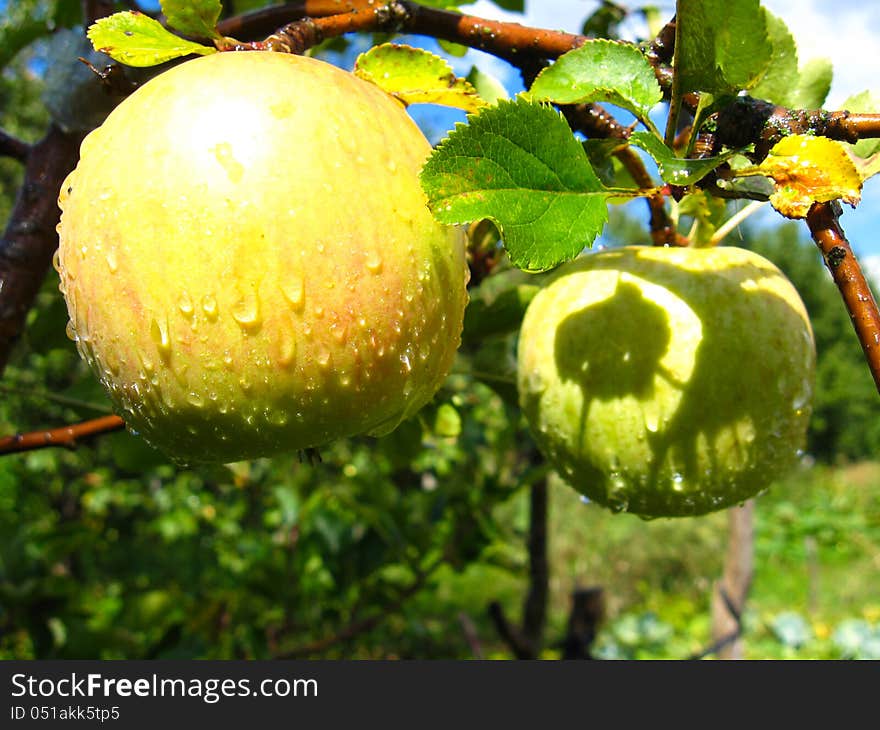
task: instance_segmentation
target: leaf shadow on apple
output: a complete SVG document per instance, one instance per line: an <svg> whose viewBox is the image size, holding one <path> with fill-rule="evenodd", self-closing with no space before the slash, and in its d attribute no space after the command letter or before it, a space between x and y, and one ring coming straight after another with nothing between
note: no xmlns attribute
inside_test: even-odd
<svg viewBox="0 0 880 730"><path fill-rule="evenodd" d="M554 336L554 358L561 382L576 384L581 392L575 463L570 464L577 488L601 502L614 488L608 473L617 478L618 447L621 473L630 481L614 508L660 515L696 514L741 502L763 488L793 461L790 395L792 378L803 378L801 362L791 362L789 353L803 350L791 342L802 334L793 324L798 315L782 297L753 284L761 274L752 266L732 265L715 272L703 271L698 275L657 261L630 273L662 289L691 311L699 322L696 339L684 339L664 307L644 295L634 279L619 279L613 295L563 317ZM618 264L612 256L605 261L591 261L590 269L613 268ZM650 506L639 502L644 493L651 493ZM603 439L609 443L590 443L586 440Z"/></svg>

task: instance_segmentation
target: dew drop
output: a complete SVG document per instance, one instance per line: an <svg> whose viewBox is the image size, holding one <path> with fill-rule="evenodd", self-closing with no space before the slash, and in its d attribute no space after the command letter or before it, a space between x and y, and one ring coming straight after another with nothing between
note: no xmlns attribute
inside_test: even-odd
<svg viewBox="0 0 880 730"><path fill-rule="evenodd" d="M672 489L677 492L682 492L684 488L684 478L682 474L677 472L672 475Z"/></svg>
<svg viewBox="0 0 880 730"><path fill-rule="evenodd" d="M178 300L178 307L182 314L188 317L193 313L194 309L192 301L187 293L183 291Z"/></svg>
<svg viewBox="0 0 880 730"><path fill-rule="evenodd" d="M217 317L218 311L216 298L211 294L207 294L202 298L201 303L202 309L209 321L214 321Z"/></svg>
<svg viewBox="0 0 880 730"><path fill-rule="evenodd" d="M322 350L317 357L317 361L320 366L325 369L329 368L332 360L331 354L329 350Z"/></svg>
<svg viewBox="0 0 880 730"><path fill-rule="evenodd" d="M160 321L155 318L151 320L150 329L150 335L156 346L163 360L167 360L171 354L171 343L167 323L164 319Z"/></svg>
<svg viewBox="0 0 880 730"><path fill-rule="evenodd" d="M118 262L116 256L115 250L111 248L105 255L105 259L109 270L111 274L118 272Z"/></svg>
<svg viewBox="0 0 880 730"><path fill-rule="evenodd" d="M232 308L232 317L245 332L253 332L259 329L262 323L259 300L257 296L254 292L249 292L239 297Z"/></svg>
<svg viewBox="0 0 880 730"><path fill-rule="evenodd" d="M198 393L192 390L187 396L187 401L193 406L197 408L202 408L204 405L204 398Z"/></svg>
<svg viewBox="0 0 880 730"><path fill-rule="evenodd" d="M649 405L644 412L645 427L649 433L656 433L659 428L659 423L660 419L659 412L655 407Z"/></svg>
<svg viewBox="0 0 880 730"><path fill-rule="evenodd" d="M288 414L282 410L276 411L268 410L265 414L267 421L271 424L280 427L286 425L289 419Z"/></svg>
<svg viewBox="0 0 880 730"><path fill-rule="evenodd" d="M382 269L382 260L378 252L372 251L367 254L365 263L366 267L371 273L376 274L380 273Z"/></svg>
<svg viewBox="0 0 880 730"><path fill-rule="evenodd" d="M347 327L343 324L334 323L330 328L330 333L339 344L344 344L346 340L347 334Z"/></svg>
<svg viewBox="0 0 880 730"><path fill-rule="evenodd" d="M285 367L290 365L293 361L296 353L296 342L292 332L286 327L281 327L279 331L279 353L278 360L281 365Z"/></svg>
<svg viewBox="0 0 880 730"><path fill-rule="evenodd" d="M281 282L280 287L282 294L285 299L291 306L295 310L301 310L304 303L304 279L297 277L292 277Z"/></svg>
<svg viewBox="0 0 880 730"><path fill-rule="evenodd" d="M78 334L72 321L68 321L65 329L66 335L70 340L74 342L78 342L79 340Z"/></svg>

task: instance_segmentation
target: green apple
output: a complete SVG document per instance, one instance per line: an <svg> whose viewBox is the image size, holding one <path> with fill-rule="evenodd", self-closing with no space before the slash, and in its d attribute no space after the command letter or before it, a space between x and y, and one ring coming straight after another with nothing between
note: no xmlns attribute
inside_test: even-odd
<svg viewBox="0 0 880 730"><path fill-rule="evenodd" d="M127 99L83 142L80 162L61 188L58 269L70 317L69 332L129 426L179 461L228 461L318 446L348 435L387 432L431 400L451 367L459 343L467 294L464 232L436 223L427 208L417 175L431 147L399 102L372 85L326 63L301 56L264 52L233 52L191 60L152 79Z"/></svg>
<svg viewBox="0 0 880 730"><path fill-rule="evenodd" d="M518 384L521 404L540 450L568 483L592 500L616 511L628 511L647 517L697 515L739 503L760 492L792 466L803 443L810 414L815 365L815 345L807 313L794 287L772 263L752 252L733 247L700 249L635 246L590 253L561 269L531 302L522 325L518 348Z"/></svg>

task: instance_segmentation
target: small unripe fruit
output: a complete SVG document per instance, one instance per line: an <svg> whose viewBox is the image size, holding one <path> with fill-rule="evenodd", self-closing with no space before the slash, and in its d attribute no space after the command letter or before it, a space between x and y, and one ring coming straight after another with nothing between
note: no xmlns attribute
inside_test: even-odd
<svg viewBox="0 0 880 730"><path fill-rule="evenodd" d="M770 261L740 248L678 249L636 246L588 254L562 269L530 304L521 328L518 356L518 381L521 404L539 448L564 479L590 499L617 511L628 511L648 517L696 515L737 504L757 494L792 466L803 443L810 413L815 364L814 342L808 315L794 287Z"/></svg>
<svg viewBox="0 0 880 730"><path fill-rule="evenodd" d="M82 145L81 160L62 187L58 267L70 317L70 333L130 428L180 461L231 461L323 445L341 436L389 431L431 399L451 367L459 342L467 293L463 232L437 223L428 211L417 175L431 147L399 103L374 86L322 61L280 53L233 51L192 60L159 75L126 99Z"/></svg>

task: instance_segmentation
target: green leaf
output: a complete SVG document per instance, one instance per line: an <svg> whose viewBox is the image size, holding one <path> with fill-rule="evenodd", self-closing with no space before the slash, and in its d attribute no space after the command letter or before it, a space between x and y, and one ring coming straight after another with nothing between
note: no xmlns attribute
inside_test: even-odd
<svg viewBox="0 0 880 730"><path fill-rule="evenodd" d="M524 12L524 0L492 0L493 4L503 9L514 12Z"/></svg>
<svg viewBox="0 0 880 730"><path fill-rule="evenodd" d="M444 438L457 438L461 432L461 417L455 407L449 403L443 403L437 409L432 430L436 436Z"/></svg>
<svg viewBox="0 0 880 730"><path fill-rule="evenodd" d="M741 90L752 88L763 76L771 60L774 49L768 36L766 16L761 11L759 0L677 0L677 25L675 59L678 93L682 94L695 91L707 92L717 96L731 95Z"/></svg>
<svg viewBox="0 0 880 730"><path fill-rule="evenodd" d="M503 84L495 77L481 70L476 65L473 66L466 79L474 88L480 97L490 104L494 104L501 99L508 99L509 95Z"/></svg>
<svg viewBox="0 0 880 730"><path fill-rule="evenodd" d="M657 163L659 173L664 182L678 186L687 186L695 183L734 155L738 151L730 151L716 157L697 159L685 159L676 157L674 152L654 135L646 132L635 132L629 137L630 144L645 150Z"/></svg>
<svg viewBox="0 0 880 730"><path fill-rule="evenodd" d="M192 54L205 55L216 52L216 49L188 41L169 32L157 21L141 13L125 11L100 19L88 29L87 36L97 51L105 53L115 60L130 66L145 67L156 65L172 59Z"/></svg>
<svg viewBox="0 0 880 730"><path fill-rule="evenodd" d="M678 204L678 216L688 216L693 218L695 223L695 229L690 237L694 246L704 246L708 244L716 231L724 222L727 216L727 206L725 200L708 194L702 190L697 190L684 196Z"/></svg>
<svg viewBox="0 0 880 730"><path fill-rule="evenodd" d="M601 101L608 102L629 110L642 121L647 121L650 110L662 100L662 92L652 68L642 53L632 45L606 40L592 40L560 57L555 63L541 72L530 89L530 95L536 100L567 104Z"/></svg>
<svg viewBox="0 0 880 730"><path fill-rule="evenodd" d="M858 113L875 113L880 112L880 99L871 91L867 90L857 94L853 95L844 101L842 108L851 112ZM880 139L864 139L853 145L852 149L857 156L863 158L868 158L880 151Z"/></svg>
<svg viewBox="0 0 880 730"><path fill-rule="evenodd" d="M469 118L469 125L460 124L431 156L422 171L422 184L435 217L443 223L454 224L489 218L498 225L512 264L527 270L546 270L574 257L590 244L601 231L607 218L606 200L611 192L603 186L591 167L583 149L562 117L550 107L520 97L514 101L502 101Z"/></svg>
<svg viewBox="0 0 880 730"><path fill-rule="evenodd" d="M439 46L448 54L454 57L460 58L465 56L469 50L468 47L458 43L441 39L437 40Z"/></svg>
<svg viewBox="0 0 880 730"><path fill-rule="evenodd" d="M406 105L417 103L431 103L474 111L486 105L469 82L462 78L457 78L447 61L425 50L404 45L384 44L372 48L358 57L354 71L355 75L378 86Z"/></svg>
<svg viewBox="0 0 880 730"><path fill-rule="evenodd" d="M794 39L784 22L776 16L764 10L768 35L772 48L771 60L766 72L759 82L752 90L752 96L777 104L789 106L799 82L797 47Z"/></svg>
<svg viewBox="0 0 880 730"><path fill-rule="evenodd" d="M616 3L605 0L584 22L581 31L582 35L594 38L619 38L619 26L626 18L628 11Z"/></svg>
<svg viewBox="0 0 880 730"><path fill-rule="evenodd" d="M800 69L798 85L790 100L790 104L793 108L806 109L818 109L823 106L830 90L833 74L833 67L829 58L816 58L809 61Z"/></svg>
<svg viewBox="0 0 880 730"><path fill-rule="evenodd" d="M169 25L184 34L202 38L219 38L220 34L215 30L222 10L221 0L162 0L161 7Z"/></svg>
<svg viewBox="0 0 880 730"><path fill-rule="evenodd" d="M626 141L619 139L588 139L582 143L591 165L603 184L607 187L638 189L639 185L633 178L630 172L615 154L617 150L626 145ZM629 202L629 196L624 201ZM609 199L612 203L616 201Z"/></svg>

